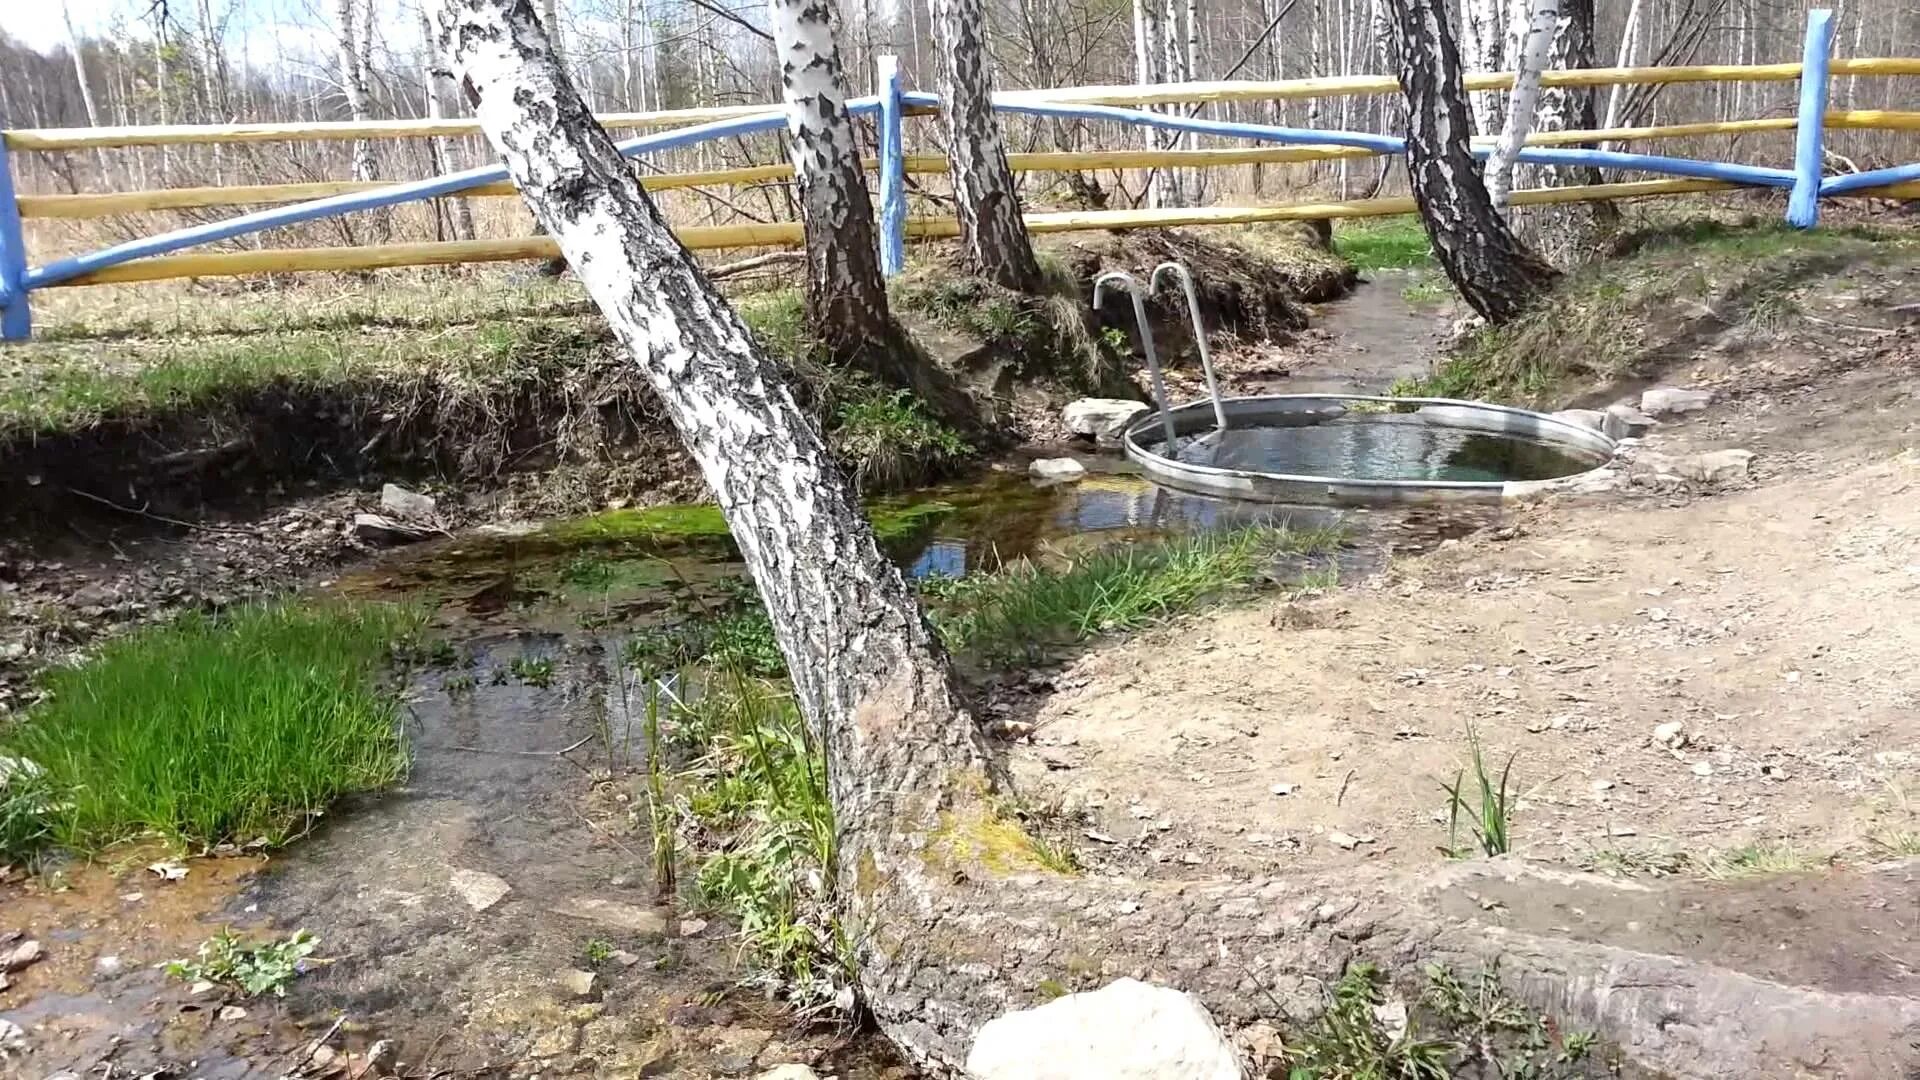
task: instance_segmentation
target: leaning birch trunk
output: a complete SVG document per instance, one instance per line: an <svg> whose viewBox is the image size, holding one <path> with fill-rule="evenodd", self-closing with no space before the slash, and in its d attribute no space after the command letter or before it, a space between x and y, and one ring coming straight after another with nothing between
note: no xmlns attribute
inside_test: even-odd
<svg viewBox="0 0 1920 1080"><path fill-rule="evenodd" d="M1167 83L1183 83L1192 81L1191 54L1188 50L1188 36L1185 19L1193 13L1187 0L1167 0L1161 23L1163 35L1164 67ZM1156 177L1164 177L1162 206L1183 207L1192 203L1193 195L1189 183L1191 178L1187 171L1170 164L1156 169ZM1160 132L1162 147L1167 150L1180 150L1186 133L1171 131ZM1180 105L1170 105L1164 110L1171 115L1179 115L1184 111Z"/></svg>
<svg viewBox="0 0 1920 1080"><path fill-rule="evenodd" d="M1486 168L1487 185L1494 207L1503 212L1508 205L1517 158L1534 124L1544 67L1560 19L1559 0L1533 0L1525 40L1516 57L1516 80L1506 111L1505 123Z"/></svg>
<svg viewBox="0 0 1920 1080"><path fill-rule="evenodd" d="M1914 1062L1897 1033L1920 1030L1920 1004L1892 994L1830 993L1762 972L1783 961L1657 955L1504 924L1507 901L1539 892L1559 911L1606 903L1618 912L1684 902L1701 919L1805 902L1790 889L1671 897L1652 886L1536 869L1519 860L1454 865L1417 881L1365 865L1249 882L1076 877L1047 870L1016 820L1000 817L983 744L956 696L947 664L900 573L886 561L816 431L782 381L783 374L694 264L554 61L528 0L445 0L440 43L478 95L477 117L529 204L573 264L622 347L655 391L714 493L764 601L793 676L795 699L821 734L836 822L836 890L864 998L886 1034L915 1061L941 1076L957 1075L974 1033L994 1015L1128 975L1193 991L1229 1028L1258 1019L1301 1025L1322 1010L1325 988L1358 959L1412 972L1428 961L1467 975L1499 958L1507 983L1575 1029L1595 1029L1646 1068L1683 1077L1778 1075L1781 1062L1819 1060L1832 1076L1897 1076ZM1909 889L1897 866L1879 889ZM1136 1032L1109 1033L1121 1045Z"/></svg>
<svg viewBox="0 0 1920 1080"><path fill-rule="evenodd" d="M1470 147L1470 123L1460 62L1440 0L1391 0L1401 85L1409 101L1407 164L1413 192L1435 252L1462 298L1491 323L1507 322L1521 313L1557 276L1553 269L1521 243L1494 207Z"/></svg>
<svg viewBox="0 0 1920 1080"><path fill-rule="evenodd" d="M88 76L80 39L74 27L69 11L63 3L62 14L65 34L87 122L89 127L100 127L100 116ZM98 169L102 188L111 187L111 180L107 155L103 148L95 148L94 155Z"/></svg>
<svg viewBox="0 0 1920 1080"><path fill-rule="evenodd" d="M1623 28L1615 66L1625 68L1634 63L1642 11L1642 0L1631 0ZM1616 84L1610 91L1602 126L1609 129L1617 126L1620 121L1626 90L1626 84Z"/></svg>
<svg viewBox="0 0 1920 1080"><path fill-rule="evenodd" d="M964 256L971 268L1004 286L1024 292L1038 292L1042 279L1025 225L999 127L991 106L992 76L984 39L986 20L983 0L934 0L933 18L940 59L941 91L948 123L950 168Z"/></svg>
<svg viewBox="0 0 1920 1080"><path fill-rule="evenodd" d="M887 384L912 388L937 416L956 422L970 422L971 410L965 394L917 351L892 319L879 263L872 205L846 100L851 96L839 59L826 0L768 0L801 210L808 274L806 302L809 330L835 356L870 372Z"/></svg>

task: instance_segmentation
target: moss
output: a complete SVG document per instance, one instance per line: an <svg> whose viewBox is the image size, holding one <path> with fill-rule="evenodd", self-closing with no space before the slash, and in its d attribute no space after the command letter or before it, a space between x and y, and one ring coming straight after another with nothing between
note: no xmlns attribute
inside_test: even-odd
<svg viewBox="0 0 1920 1080"><path fill-rule="evenodd" d="M956 810L942 811L937 825L928 838L926 856L930 865L951 869L976 868L998 875L1050 869L1037 850L1034 841L1018 823L994 812L985 800L971 800Z"/></svg>
<svg viewBox="0 0 1920 1080"><path fill-rule="evenodd" d="M1071 991L1059 981L1051 978L1040 980L1035 990L1044 1000L1051 1000L1068 995Z"/></svg>
<svg viewBox="0 0 1920 1080"><path fill-rule="evenodd" d="M955 512L957 507L949 502L938 500L911 502L900 500L881 500L868 505L868 515L877 539L882 543L891 543L915 537L936 522Z"/></svg>
<svg viewBox="0 0 1920 1080"><path fill-rule="evenodd" d="M563 543L607 543L627 541L665 541L727 538L730 534L720 509L714 504L674 504L654 507L617 509L552 524L541 530L540 538Z"/></svg>

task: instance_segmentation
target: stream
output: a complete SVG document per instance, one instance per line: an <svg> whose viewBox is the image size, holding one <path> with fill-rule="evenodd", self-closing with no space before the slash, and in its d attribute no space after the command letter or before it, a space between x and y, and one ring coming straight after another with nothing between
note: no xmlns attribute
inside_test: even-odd
<svg viewBox="0 0 1920 1080"><path fill-rule="evenodd" d="M8 923L47 943L52 956L0 1005L35 1049L23 1075L0 1049L0 1073L40 1077L97 1070L103 1060L135 1075L191 1059L197 1078L279 1077L299 1068L310 1042L326 1033L338 1054L363 1054L381 1040L394 1040L405 1076L744 1076L794 1061L852 1080L910 1077L882 1041L829 1024L805 1024L750 980L726 920L701 910L686 886L675 901L649 880L643 789L633 758L623 647L634 634L669 627L739 599L745 568L703 511L633 512L525 528L481 530L396 550L318 583L319 594L423 603L458 657L414 676L404 695L413 769L401 789L341 807L284 855L192 860L185 880L169 883L145 872L143 857L74 869L57 890L34 891L11 903ZM912 577L966 576L1022 560L1055 565L1100 547L1259 523L1330 524L1337 512L1210 499L1155 487L1113 456L1080 455L1091 471L1082 482L1038 487L1017 461L964 482L889 498L871 506L885 551ZM183 955L221 925L317 935L325 962L295 983L288 997L221 1006L168 979L154 965ZM1388 281L1326 308L1325 321L1355 328L1360 351L1318 350L1278 390L1373 390L1407 370L1408 355L1388 352L1386 337L1435 323L1400 300L1400 284ZM1367 565L1470 527L1453 518L1341 514L1358 539L1341 562ZM343 1058L339 1069L307 1063L308 1075L355 1075Z"/></svg>

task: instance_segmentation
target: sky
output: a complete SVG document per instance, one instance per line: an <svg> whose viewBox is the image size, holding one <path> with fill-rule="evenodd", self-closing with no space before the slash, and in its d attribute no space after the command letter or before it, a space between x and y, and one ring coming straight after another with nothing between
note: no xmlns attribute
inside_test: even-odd
<svg viewBox="0 0 1920 1080"><path fill-rule="evenodd" d="M330 35L332 4L323 0L210 0L215 19L228 18L227 44L232 53L243 54L254 63L270 63L278 57L322 53L334 47ZM62 17L62 0L0 0L0 30L43 53L64 44L66 34ZM63 0L80 35L106 35L119 25L130 35L144 39L151 35L144 21L155 0ZM418 39L412 0L377 0L381 38L390 49L410 49ZM171 0L174 23L186 28L197 21L197 0Z"/></svg>

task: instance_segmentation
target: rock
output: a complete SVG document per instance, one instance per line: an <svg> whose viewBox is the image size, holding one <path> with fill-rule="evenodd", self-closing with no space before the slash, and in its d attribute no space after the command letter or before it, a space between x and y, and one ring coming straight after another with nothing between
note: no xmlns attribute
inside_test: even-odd
<svg viewBox="0 0 1920 1080"><path fill-rule="evenodd" d="M1033 479L1046 483L1055 483L1077 481L1085 476L1087 469L1078 461L1072 458L1034 459L1029 468L1029 474Z"/></svg>
<svg viewBox="0 0 1920 1080"><path fill-rule="evenodd" d="M1711 764L1704 761L1694 763L1690 768L1694 775L1702 777L1709 777L1713 775L1714 770Z"/></svg>
<svg viewBox="0 0 1920 1080"><path fill-rule="evenodd" d="M1376 842L1376 837L1369 835L1354 836L1337 830L1328 831L1327 839L1336 846L1344 850L1353 850L1362 845Z"/></svg>
<svg viewBox="0 0 1920 1080"><path fill-rule="evenodd" d="M25 1051L28 1047L25 1030L15 1023L0 1017L0 1052Z"/></svg>
<svg viewBox="0 0 1920 1080"><path fill-rule="evenodd" d="M1684 731L1684 725L1677 721L1668 721L1653 727L1652 736L1656 744L1679 750L1687 744L1687 737Z"/></svg>
<svg viewBox="0 0 1920 1080"><path fill-rule="evenodd" d="M217 1018L222 1021L235 1021L244 1019L248 1016L248 1012L245 1008L235 1005L228 1005L220 1008L217 1013Z"/></svg>
<svg viewBox="0 0 1920 1080"><path fill-rule="evenodd" d="M1550 415L1554 418L1572 424L1603 432L1606 430L1607 414L1598 410L1582 409L1569 409L1555 412Z"/></svg>
<svg viewBox="0 0 1920 1080"><path fill-rule="evenodd" d="M392 483L384 484L381 494L381 510L385 514L403 521L430 524L435 520L437 512L436 500L430 496L408 490Z"/></svg>
<svg viewBox="0 0 1920 1080"><path fill-rule="evenodd" d="M1034 1008L1003 1014L988 1023L978 1032L966 1062L966 1072L977 1080L1241 1080L1239 1057L1196 998L1179 991L1122 978L1095 992L1069 994Z"/></svg>
<svg viewBox="0 0 1920 1080"><path fill-rule="evenodd" d="M1150 411L1150 407L1142 402L1124 399L1098 398L1083 398L1068 404L1063 411L1064 424L1074 434L1093 437L1102 446L1117 446L1126 426L1142 414Z"/></svg>
<svg viewBox="0 0 1920 1080"><path fill-rule="evenodd" d="M571 968L562 974L562 984L567 993L576 998L589 999L593 997L596 990L597 976L593 972Z"/></svg>
<svg viewBox="0 0 1920 1080"><path fill-rule="evenodd" d="M681 937L696 937L706 930L709 924L708 920L697 918L689 918L680 920L679 931Z"/></svg>
<svg viewBox="0 0 1920 1080"><path fill-rule="evenodd" d="M1739 482L1748 478L1749 466L1755 455L1750 451L1739 449L1723 449L1677 459L1672 462L1672 471L1683 478L1705 483L1720 484Z"/></svg>
<svg viewBox="0 0 1920 1080"><path fill-rule="evenodd" d="M811 1068L803 1064L782 1064L766 1070L756 1075L754 1080L819 1080L819 1075Z"/></svg>
<svg viewBox="0 0 1920 1080"><path fill-rule="evenodd" d="M392 1040L382 1039L372 1044L353 1066L350 1075L355 1080L367 1076L384 1077L392 1074L396 1063L397 1049Z"/></svg>
<svg viewBox="0 0 1920 1080"><path fill-rule="evenodd" d="M1657 387L1646 391L1641 396L1639 407L1642 412L1654 417L1663 415L1689 413L1705 410L1714 397L1711 391L1669 387Z"/></svg>
<svg viewBox="0 0 1920 1080"><path fill-rule="evenodd" d="M624 950L616 950L611 954L610 959L622 967L629 968L639 963L641 959L640 955Z"/></svg>
<svg viewBox="0 0 1920 1080"><path fill-rule="evenodd" d="M450 886L456 894L476 912L491 908L512 891L509 884L497 876L480 871L465 869L455 869L450 876Z"/></svg>
<svg viewBox="0 0 1920 1080"><path fill-rule="evenodd" d="M0 954L0 974L9 974L17 972L43 959L45 955L44 949L38 941L30 939L20 943L5 954Z"/></svg>
<svg viewBox="0 0 1920 1080"><path fill-rule="evenodd" d="M109 979L116 978L124 972L125 968L124 962L117 955L108 955L97 958L93 967L94 976L98 979Z"/></svg>
<svg viewBox="0 0 1920 1080"><path fill-rule="evenodd" d="M657 911L593 897L575 897L564 901L553 909L554 913L569 917L597 923L639 935L654 937L664 936L667 929L667 918Z"/></svg>
<svg viewBox="0 0 1920 1080"><path fill-rule="evenodd" d="M407 524L392 518L370 513L356 513L352 520L352 536L364 542L378 544L412 543L431 535L431 530Z"/></svg>
<svg viewBox="0 0 1920 1080"><path fill-rule="evenodd" d="M1642 437L1658 422L1629 402L1619 402L1609 406L1605 412L1602 430L1611 437L1617 439Z"/></svg>

